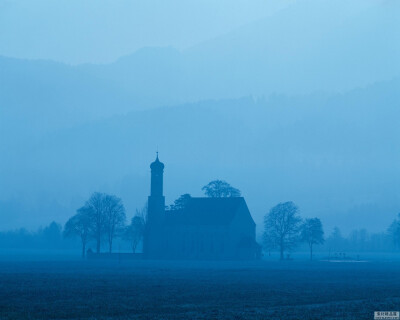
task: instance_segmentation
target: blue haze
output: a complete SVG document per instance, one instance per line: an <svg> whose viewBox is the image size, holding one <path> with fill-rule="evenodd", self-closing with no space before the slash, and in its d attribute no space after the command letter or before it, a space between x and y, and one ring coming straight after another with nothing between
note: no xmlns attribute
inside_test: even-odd
<svg viewBox="0 0 400 320"><path fill-rule="evenodd" d="M81 7L77 1L59 2L0 1L0 32L0 221L1 229L22 227L35 228L54 220L64 223L94 190L117 193L125 202L130 217L144 203L149 192L149 163L153 160L157 147L165 166L165 191L168 204L182 194L200 195L200 188L214 178L224 179L241 190L261 231L262 217L275 203L291 200L298 203L303 217L320 217L328 233L336 224L345 231L365 227L372 231L384 231L400 210L400 150L398 145L400 92L400 7L397 1L324 1L254 2L254 3L237 2L226 14L224 6L217 10L211 2L197 3L199 20L193 20L194 13L181 1L175 1L173 6L142 7L138 2L101 2L88 22L83 18L93 11L93 2ZM168 15L171 25L163 23Z"/></svg>

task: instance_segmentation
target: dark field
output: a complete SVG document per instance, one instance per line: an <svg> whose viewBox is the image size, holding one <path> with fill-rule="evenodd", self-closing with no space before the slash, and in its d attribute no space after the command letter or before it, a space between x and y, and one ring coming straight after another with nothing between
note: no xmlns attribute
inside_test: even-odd
<svg viewBox="0 0 400 320"><path fill-rule="evenodd" d="M218 263L121 261L111 261L104 263L93 261L66 261L4 262L0 263L0 319L273 319L373 319L373 311L400 310L400 262L353 262L317 262L309 263L283 262L265 262L233 264L224 262Z"/></svg>

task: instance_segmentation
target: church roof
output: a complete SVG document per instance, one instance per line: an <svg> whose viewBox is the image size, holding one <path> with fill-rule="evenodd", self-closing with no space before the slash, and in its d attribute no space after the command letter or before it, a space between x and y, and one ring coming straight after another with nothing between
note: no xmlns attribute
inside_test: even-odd
<svg viewBox="0 0 400 320"><path fill-rule="evenodd" d="M187 203L184 209L180 210L172 210L167 213L167 224L178 225L214 225L218 226L229 225L235 216L239 208L244 206L245 209L248 210L246 203L243 197L208 198L196 198L192 197Z"/></svg>

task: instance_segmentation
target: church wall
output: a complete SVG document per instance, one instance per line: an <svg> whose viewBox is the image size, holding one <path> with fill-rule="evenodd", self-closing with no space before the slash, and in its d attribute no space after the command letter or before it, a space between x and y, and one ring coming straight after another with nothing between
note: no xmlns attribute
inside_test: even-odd
<svg viewBox="0 0 400 320"><path fill-rule="evenodd" d="M170 258L201 259L219 259L227 257L227 252L229 252L229 246L227 245L229 234L229 228L225 226L176 226L172 227L168 227L166 232L169 234L168 241L166 241L166 252Z"/></svg>
<svg viewBox="0 0 400 320"><path fill-rule="evenodd" d="M256 243L256 226L246 205L240 207L235 217L230 226L230 240L233 246L234 253L236 257L246 259L255 257L255 247L251 245Z"/></svg>

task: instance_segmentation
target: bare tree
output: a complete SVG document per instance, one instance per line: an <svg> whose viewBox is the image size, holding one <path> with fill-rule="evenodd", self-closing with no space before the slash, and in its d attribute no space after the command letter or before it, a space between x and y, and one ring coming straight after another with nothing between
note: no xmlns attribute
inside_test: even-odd
<svg viewBox="0 0 400 320"><path fill-rule="evenodd" d="M118 232L122 229L125 223L126 218L125 209L121 199L113 195L104 195L103 200L104 216L105 214L104 223L104 227L105 233L107 237L109 247L109 251L111 254L112 250L113 240L116 236Z"/></svg>
<svg viewBox="0 0 400 320"><path fill-rule="evenodd" d="M388 233L392 240L394 244L397 248L400 248L400 214L399 212L397 220L396 218L389 227L388 229Z"/></svg>
<svg viewBox="0 0 400 320"><path fill-rule="evenodd" d="M207 197L212 197L216 198L223 197L240 197L241 195L241 191L233 187L228 183L226 181L220 180L214 180L210 182L205 186L202 189Z"/></svg>
<svg viewBox="0 0 400 320"><path fill-rule="evenodd" d="M324 233L321 221L317 218L314 218L310 219L306 219L302 225L301 228L301 239L306 242L309 246L310 252L310 260L312 260L313 256L313 246L317 244L323 244L324 242Z"/></svg>
<svg viewBox="0 0 400 320"><path fill-rule="evenodd" d="M124 239L130 242L133 253L137 252L136 251L137 245L139 244L143 237L145 228L145 219L141 211L140 210L136 210L136 214L132 219L130 225L127 226L124 233Z"/></svg>
<svg viewBox="0 0 400 320"><path fill-rule="evenodd" d="M148 218L147 220L148 214L148 204L147 201L141 209L136 209L136 214L134 215L140 216L143 221L145 226L147 225Z"/></svg>
<svg viewBox="0 0 400 320"><path fill-rule="evenodd" d="M92 222L91 217L90 207L84 206L77 210L77 214L71 217L66 223L64 229L64 237L79 236L81 240L82 248L82 257L85 257L86 247L90 235Z"/></svg>
<svg viewBox="0 0 400 320"><path fill-rule="evenodd" d="M264 233L264 239L268 239L269 242L280 249L280 259L283 260L285 251L289 250L295 247L299 240L299 235L301 219L298 213L298 207L292 202L286 202L284 203L280 203L271 209L269 213L265 216L264 221L265 230Z"/></svg>
<svg viewBox="0 0 400 320"><path fill-rule="evenodd" d="M96 242L96 252L100 254L101 244L102 238L104 237L106 214L105 202L104 200L106 196L104 193L94 192L84 206L90 208L90 218L92 226L92 235Z"/></svg>

